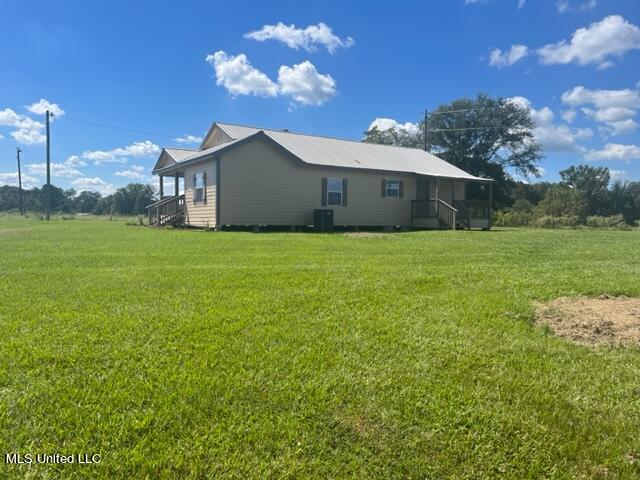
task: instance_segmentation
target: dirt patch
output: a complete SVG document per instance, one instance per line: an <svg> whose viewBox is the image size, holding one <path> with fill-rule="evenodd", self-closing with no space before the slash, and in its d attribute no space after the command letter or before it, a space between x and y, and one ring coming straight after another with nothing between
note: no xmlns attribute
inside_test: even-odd
<svg viewBox="0 0 640 480"><path fill-rule="evenodd" d="M389 235L389 233L373 232L346 232L348 233L344 233L344 236L350 237L361 238L380 238Z"/></svg>
<svg viewBox="0 0 640 480"><path fill-rule="evenodd" d="M589 298L585 297L571 298L563 297L537 306L536 318L538 325L548 325L554 334L582 345L594 346L601 345L640 345L640 298L614 297L603 295L596 298Z"/></svg>

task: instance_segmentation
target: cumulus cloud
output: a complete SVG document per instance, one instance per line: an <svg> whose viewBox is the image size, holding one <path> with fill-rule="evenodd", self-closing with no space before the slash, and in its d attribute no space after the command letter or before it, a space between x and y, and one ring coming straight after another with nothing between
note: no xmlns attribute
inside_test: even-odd
<svg viewBox="0 0 640 480"><path fill-rule="evenodd" d="M128 146L111 150L105 151L98 150L94 151L86 151L82 154L82 158L88 160L93 161L95 165L100 165L106 163L126 163L127 157L146 157L159 155L161 150L159 146L147 140L140 142L136 142Z"/></svg>
<svg viewBox="0 0 640 480"><path fill-rule="evenodd" d="M0 126L8 126L16 128L11 134L14 139L20 143L27 144L40 144L45 143L46 139L45 135L43 134L44 124L34 120L30 117L25 115L19 114L9 108L5 108L4 110L0 110Z"/></svg>
<svg viewBox="0 0 640 480"><path fill-rule="evenodd" d="M19 186L18 176L17 172L10 172L6 173L0 173L0 185ZM28 189L38 187L41 183L38 178L22 172L21 178L22 184L23 189Z"/></svg>
<svg viewBox="0 0 640 480"><path fill-rule="evenodd" d="M65 162L59 163L52 162L50 166L51 168L51 177L70 178L77 177L83 175L80 171ZM43 176L46 175L46 163L42 162L43 163L26 164L25 167L28 173L35 175Z"/></svg>
<svg viewBox="0 0 640 480"><path fill-rule="evenodd" d="M632 89L612 90L591 90L580 85L567 91L562 95L561 99L564 104L572 108L582 107L581 111L593 120L606 126L605 132L617 135L632 133L637 129L637 123L634 119L640 106L640 91Z"/></svg>
<svg viewBox="0 0 640 480"><path fill-rule="evenodd" d="M252 95L257 96L272 97L277 95L278 91L277 85L264 73L252 66L245 54L240 54L235 56L227 54L221 50L207 56L205 60L214 68L216 76L216 81L217 85L222 86L234 96L241 95Z"/></svg>
<svg viewBox="0 0 640 480"><path fill-rule="evenodd" d="M606 16L601 22L592 23L588 28L580 28L573 33L570 41L563 40L557 43L547 45L537 50L541 63L546 65L555 64L567 64L575 62L581 65L593 64L601 68L608 68L613 66L612 58L621 57L630 50L640 49L640 28L618 15Z"/></svg>
<svg viewBox="0 0 640 480"><path fill-rule="evenodd" d="M590 0L582 2L576 5L572 5L569 0L558 0L556 3L558 13L565 13L571 11L585 11L593 9L597 6L597 0Z"/></svg>
<svg viewBox="0 0 640 480"><path fill-rule="evenodd" d="M591 160L621 160L627 162L634 160L640 160L640 147L636 145L628 145L608 143L602 150L590 150L585 156L586 159Z"/></svg>
<svg viewBox="0 0 640 480"><path fill-rule="evenodd" d="M56 104L52 103L45 99L40 99L39 101L25 107L28 111L37 115L44 115L48 109L55 117L60 117L64 115L65 111Z"/></svg>
<svg viewBox="0 0 640 480"><path fill-rule="evenodd" d="M523 97L514 97L509 100L515 104L530 111L530 113L535 124L534 136L545 152L576 152L581 153L585 151L584 147L580 146L578 141L590 138L593 134L593 130L586 128L573 129L567 125L555 123L555 115L550 108L544 107L538 110L534 109L531 102L527 99Z"/></svg>
<svg viewBox="0 0 640 480"><path fill-rule="evenodd" d="M354 40L350 37L343 39L334 34L332 28L321 22L316 25L311 25L304 28L298 28L294 25L286 25L280 22L275 25L265 25L259 30L247 33L243 37L261 42L269 40L274 40L284 44L296 50L302 48L308 52L312 52L317 50L319 46L324 46L332 55L338 48L348 48L354 45Z"/></svg>
<svg viewBox="0 0 640 480"><path fill-rule="evenodd" d="M130 169L122 171L118 171L114 173L115 175L131 179L137 179L141 180L147 178L144 174L144 166L131 165Z"/></svg>
<svg viewBox="0 0 640 480"><path fill-rule="evenodd" d="M404 132L411 134L415 134L418 133L419 129L418 125L414 123L408 122L402 124L391 118L379 117L372 121L368 128L369 131L374 128L374 127L381 131L385 131L391 129L393 129L399 133Z"/></svg>
<svg viewBox="0 0 640 480"><path fill-rule="evenodd" d="M310 61L305 61L292 67L285 66L281 66L278 73L278 82L280 86L279 91L281 95L288 96L295 102L304 105L314 105L318 106L323 104L332 98L336 93L336 82L330 75L318 73L314 65Z"/></svg>
<svg viewBox="0 0 640 480"><path fill-rule="evenodd" d="M305 61L292 67L283 65L279 69L277 82L273 81L264 73L252 66L244 53L234 56L228 55L223 51L219 51L206 57L206 61L213 66L216 76L216 84L222 86L233 96L242 95L250 95L266 97L284 96L290 98L294 103L304 105L321 105L336 95L336 82L329 74L319 74L312 62Z"/></svg>
<svg viewBox="0 0 640 480"><path fill-rule="evenodd" d="M189 134L185 134L180 137L178 137L174 139L177 143L182 144L197 144L201 143L203 139L201 136L197 136Z"/></svg>
<svg viewBox="0 0 640 480"><path fill-rule="evenodd" d="M508 50L503 52L501 49L495 49L490 52L489 60L489 64L498 68L502 68L513 65L528 55L528 47L524 45L514 45Z"/></svg>
<svg viewBox="0 0 640 480"><path fill-rule="evenodd" d="M623 170L618 170L610 169L610 177L613 182L621 181L622 180L627 176L627 172Z"/></svg>
<svg viewBox="0 0 640 480"><path fill-rule="evenodd" d="M87 191L93 191L101 193L103 195L108 195L114 192L115 189L113 185L105 181L99 177L83 177L72 181L71 183L75 188L78 192Z"/></svg>

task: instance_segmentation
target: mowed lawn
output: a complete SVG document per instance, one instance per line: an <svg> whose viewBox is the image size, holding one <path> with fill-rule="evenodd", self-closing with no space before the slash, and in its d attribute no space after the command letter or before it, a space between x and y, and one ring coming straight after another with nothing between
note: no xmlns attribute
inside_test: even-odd
<svg viewBox="0 0 640 480"><path fill-rule="evenodd" d="M0 226L0 453L101 453L100 465L8 466L0 458L0 478L89 478L112 479L171 478L398 478L638 478L640 474L640 347L590 348L573 345L532 324L533 302L573 295L640 295L640 232L514 230L395 233L372 238L331 234L210 232L130 227L121 220L36 220L2 216Z"/></svg>

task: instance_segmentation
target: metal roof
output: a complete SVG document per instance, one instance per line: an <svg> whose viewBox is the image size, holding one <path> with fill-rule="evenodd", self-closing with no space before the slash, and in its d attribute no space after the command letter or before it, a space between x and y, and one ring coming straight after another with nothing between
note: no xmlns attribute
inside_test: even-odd
<svg viewBox="0 0 640 480"><path fill-rule="evenodd" d="M200 152L199 150L192 149L170 148L164 148L164 151L176 162L181 162L186 158Z"/></svg>
<svg viewBox="0 0 640 480"><path fill-rule="evenodd" d="M216 123L220 128L232 138L240 139L261 131L294 155L306 163L315 165L413 173L423 175L472 180L489 180L474 176L451 164L431 154L419 149L367 143L354 140L349 140L295 133L283 130L277 130L222 123Z"/></svg>
<svg viewBox="0 0 640 480"><path fill-rule="evenodd" d="M435 156L420 149L374 144L353 140L348 140L290 132L285 130L277 130L222 123L213 124L226 133L233 141L202 150L165 149L177 163L192 162L231 147L242 140L261 132L275 142L305 163L319 166L351 168L395 172L401 172L440 177L480 181L489 181L489 179L474 176Z"/></svg>

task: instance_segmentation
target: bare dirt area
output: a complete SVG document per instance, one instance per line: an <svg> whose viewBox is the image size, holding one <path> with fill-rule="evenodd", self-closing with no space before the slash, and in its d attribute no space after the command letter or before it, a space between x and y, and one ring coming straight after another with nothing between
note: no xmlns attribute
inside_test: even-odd
<svg viewBox="0 0 640 480"><path fill-rule="evenodd" d="M579 344L590 346L607 345L611 346L624 345L640 345L640 298L614 297L603 295L596 298L581 297L575 298L562 297L537 306L536 320L539 325L548 325L555 335L562 337Z"/></svg>

